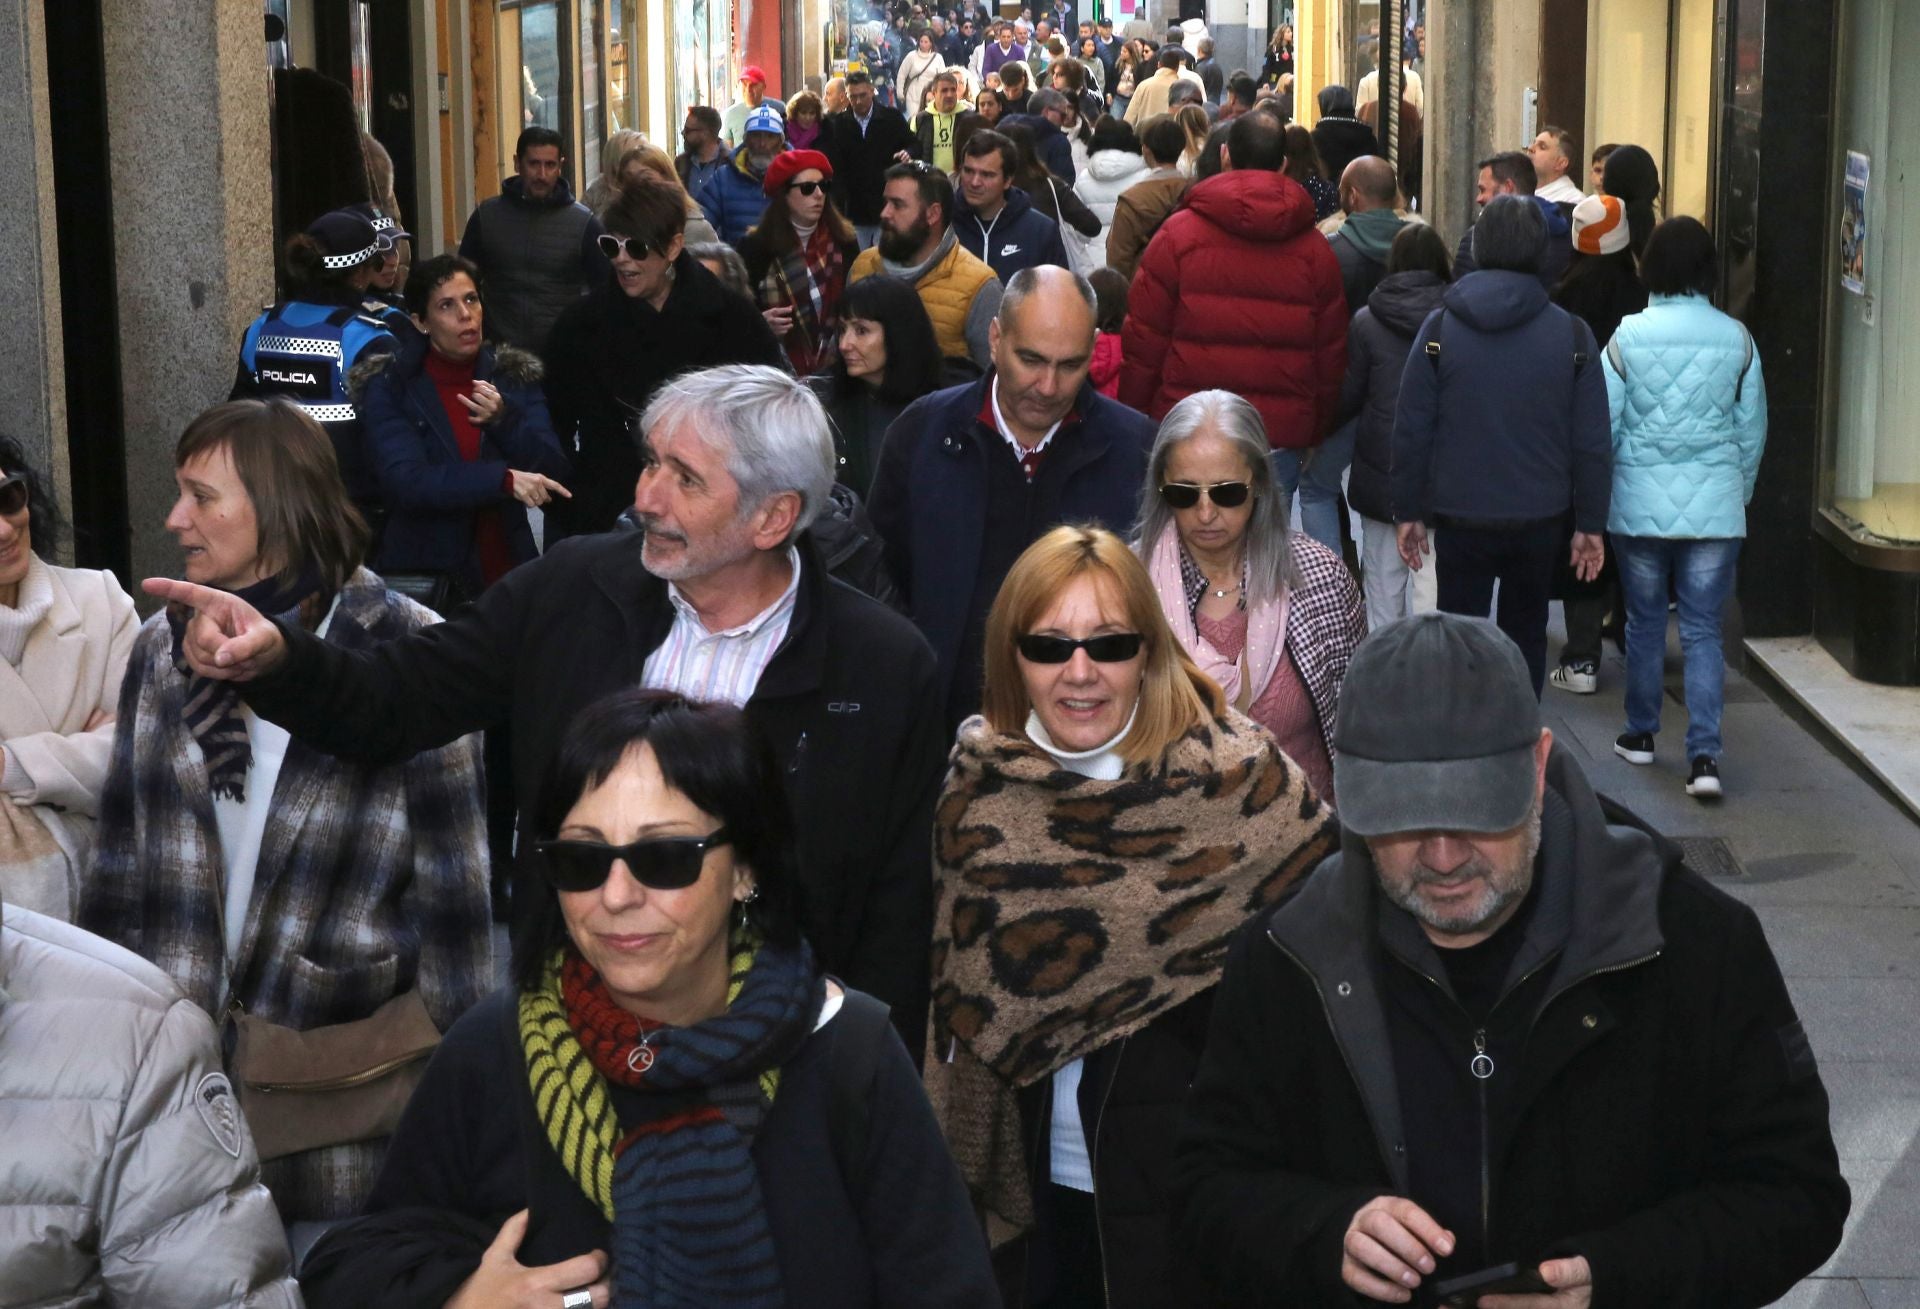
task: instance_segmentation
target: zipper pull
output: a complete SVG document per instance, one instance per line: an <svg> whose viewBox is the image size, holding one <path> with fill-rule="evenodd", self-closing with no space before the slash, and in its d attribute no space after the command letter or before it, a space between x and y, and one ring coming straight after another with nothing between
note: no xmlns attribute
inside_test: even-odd
<svg viewBox="0 0 1920 1309"><path fill-rule="evenodd" d="M1486 1053L1486 1035L1483 1028L1475 1032L1473 1041L1475 1053L1469 1064L1469 1070L1476 1079L1484 1081L1490 1078L1495 1070L1494 1060Z"/></svg>

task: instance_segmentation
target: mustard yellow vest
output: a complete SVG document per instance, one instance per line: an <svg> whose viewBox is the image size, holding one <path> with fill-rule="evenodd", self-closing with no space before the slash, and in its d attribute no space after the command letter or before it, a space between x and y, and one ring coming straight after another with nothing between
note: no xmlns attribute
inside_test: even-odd
<svg viewBox="0 0 1920 1309"><path fill-rule="evenodd" d="M929 315L942 356L949 358L968 358L970 353L965 331L969 311L978 292L985 283L997 279L989 266L956 241L948 254L918 279L916 288ZM850 283L884 271L878 247L865 250L856 259L848 275Z"/></svg>

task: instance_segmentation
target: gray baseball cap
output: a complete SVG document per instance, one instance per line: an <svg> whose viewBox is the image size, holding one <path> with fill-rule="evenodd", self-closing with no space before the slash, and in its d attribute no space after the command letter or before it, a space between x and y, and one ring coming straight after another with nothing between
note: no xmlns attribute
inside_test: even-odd
<svg viewBox="0 0 1920 1309"><path fill-rule="evenodd" d="M1334 771L1339 819L1361 837L1420 831L1502 832L1518 827L1530 814L1536 791L1535 749L1543 726L1531 676L1519 648L1490 621L1450 614L1424 613L1384 626L1359 643L1342 686L1334 739Z"/></svg>

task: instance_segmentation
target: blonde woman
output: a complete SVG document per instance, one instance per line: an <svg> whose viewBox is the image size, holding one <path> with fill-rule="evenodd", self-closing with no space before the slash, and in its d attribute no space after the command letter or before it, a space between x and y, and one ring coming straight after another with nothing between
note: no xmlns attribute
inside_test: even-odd
<svg viewBox="0 0 1920 1309"><path fill-rule="evenodd" d="M634 129L623 129L615 132L609 137L603 149L600 175L596 177L586 190L582 201L599 217L611 202L619 185L619 167L629 153L647 144L644 134Z"/></svg>
<svg viewBox="0 0 1920 1309"><path fill-rule="evenodd" d="M1186 1276L1169 1244L1170 1143L1187 1084L1196 1069L1228 940L1337 846L1337 826L1304 777L1262 728L1230 707L1170 630L1145 567L1120 538L1102 529L1063 525L1040 538L1013 564L986 622L984 712L962 724L935 820L936 892L930 1095L1003 1267L1018 1267L1007 1305L1104 1303L1114 1309L1178 1304Z"/></svg>

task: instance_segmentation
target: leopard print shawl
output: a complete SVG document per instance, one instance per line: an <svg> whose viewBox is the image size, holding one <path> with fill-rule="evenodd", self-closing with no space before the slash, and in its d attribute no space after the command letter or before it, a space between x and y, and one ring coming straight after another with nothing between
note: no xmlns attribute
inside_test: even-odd
<svg viewBox="0 0 1920 1309"><path fill-rule="evenodd" d="M1217 984L1233 933L1338 847L1338 822L1264 729L1232 710L1178 740L1158 763L1130 767L1118 781L1094 780L1065 770L1024 735L995 734L977 716L961 726L935 820L936 901L928 1088L950 1145L996 1244L1026 1229L1032 1216L1015 1093Z"/></svg>

